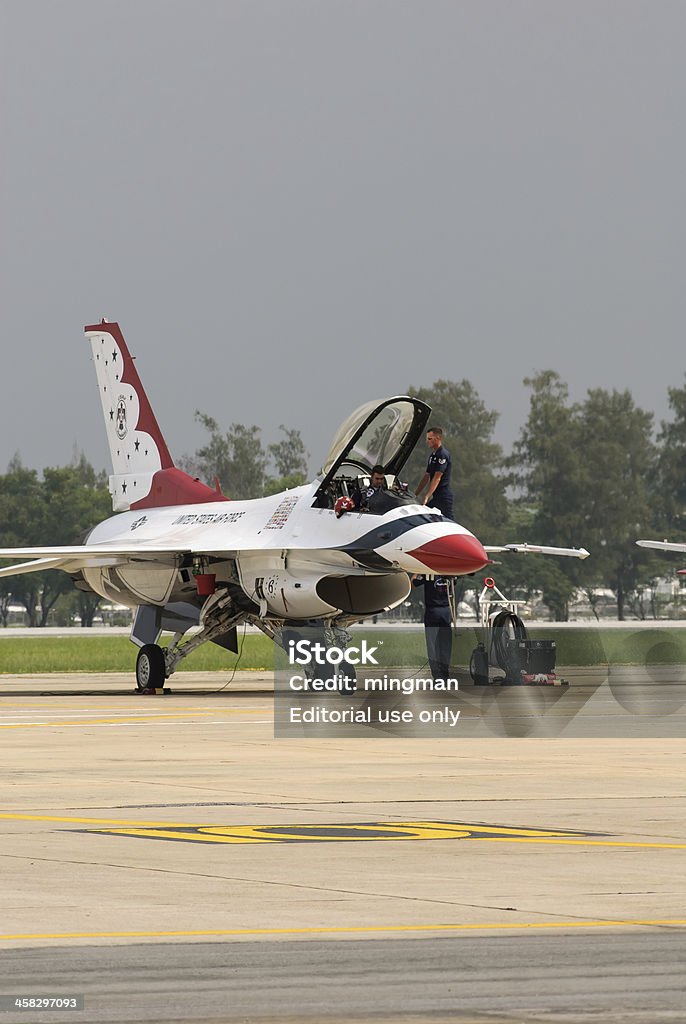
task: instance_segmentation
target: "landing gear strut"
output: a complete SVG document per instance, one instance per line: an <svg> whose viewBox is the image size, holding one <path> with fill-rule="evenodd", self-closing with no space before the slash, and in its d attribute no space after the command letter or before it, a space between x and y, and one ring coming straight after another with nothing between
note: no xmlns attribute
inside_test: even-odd
<svg viewBox="0 0 686 1024"><path fill-rule="evenodd" d="M182 643L191 621L181 620L184 629L175 633L167 646L163 648L156 642L162 632L163 616L161 610L153 606L140 606L132 629L131 638L139 647L136 665L136 683L138 692L148 692L164 688L166 679L174 673L181 661L200 646L209 641L214 641L231 650L238 651L235 642L235 626L246 618L245 612L235 606L230 595L226 591L217 592L207 597L200 613L200 630Z"/></svg>
<svg viewBox="0 0 686 1024"><path fill-rule="evenodd" d="M322 650L335 648L339 651L345 651L352 638L347 629L339 623L325 621L321 619L311 619L304 622L290 622L283 620L267 622L267 620L255 618L251 620L279 647L286 653L289 649L288 644L300 641L321 645ZM318 663L313 662L302 666L301 670L306 680L304 687L306 692L319 692L320 687L312 685L311 680L325 678L327 692L337 691L341 696L351 696L357 691L357 678L355 665L342 661L328 663L324 662ZM351 619L349 624L357 620Z"/></svg>

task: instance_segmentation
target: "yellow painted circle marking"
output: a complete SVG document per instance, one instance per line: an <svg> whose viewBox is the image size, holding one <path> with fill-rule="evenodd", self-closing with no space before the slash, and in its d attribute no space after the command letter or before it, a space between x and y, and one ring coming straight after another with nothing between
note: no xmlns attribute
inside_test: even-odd
<svg viewBox="0 0 686 1024"><path fill-rule="evenodd" d="M212 825L192 826L118 827L90 830L101 833L171 841L232 844L237 843L271 844L278 843L365 842L421 840L496 839L534 841L550 838L561 842L571 839L584 841L586 834L581 832L546 831L450 822L429 821L425 822L383 822L308 824L297 824L273 826Z"/></svg>
<svg viewBox="0 0 686 1024"><path fill-rule="evenodd" d="M67 825L92 827L75 829L84 832L181 842L239 844L247 843L260 844L318 842L377 842L419 840L454 840L610 847L645 849L686 849L686 843L638 842L583 831L522 828L474 823L435 821L397 821L264 825L260 826L159 821L138 821L101 817L73 817L61 815L41 815L0 813L0 820L58 822Z"/></svg>

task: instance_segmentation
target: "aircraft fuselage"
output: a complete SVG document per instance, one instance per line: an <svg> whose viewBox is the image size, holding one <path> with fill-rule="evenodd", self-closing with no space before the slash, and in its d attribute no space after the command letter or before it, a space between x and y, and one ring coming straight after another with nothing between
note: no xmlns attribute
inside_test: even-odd
<svg viewBox="0 0 686 1024"><path fill-rule="evenodd" d="M129 549L169 549L168 558L159 553L154 562L134 557L114 565L103 553L103 565L83 569L83 576L92 589L107 599L134 606L144 603L162 606L175 601L192 601L197 591L194 572L214 574L217 586L238 584L246 598L265 616L294 619L335 616L338 612L369 614L400 603L409 593L408 572L474 572L488 561L480 543L466 529L419 504L404 504L381 515L354 511L338 518L332 509L312 507L319 483L315 483L261 499L188 505L123 512L96 526L87 539L89 549L126 542ZM354 585L358 577L366 577L365 586ZM200 553L213 551L211 561Z"/></svg>

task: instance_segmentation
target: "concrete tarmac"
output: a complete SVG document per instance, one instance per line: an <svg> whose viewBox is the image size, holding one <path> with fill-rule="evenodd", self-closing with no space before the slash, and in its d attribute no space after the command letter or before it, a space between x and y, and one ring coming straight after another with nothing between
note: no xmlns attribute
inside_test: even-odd
<svg viewBox="0 0 686 1024"><path fill-rule="evenodd" d="M134 695L130 676L2 677L0 684L1 874L0 911L0 1007L8 996L86 995L86 1008L56 1017L68 1021L247 1020L420 1020L582 1022L597 1020L635 1024L683 1020L686 919L686 738L585 738L514 736L274 740L271 677L240 672L225 689L226 675L183 673L168 696ZM55 1013L7 1012L0 1021L55 1020Z"/></svg>

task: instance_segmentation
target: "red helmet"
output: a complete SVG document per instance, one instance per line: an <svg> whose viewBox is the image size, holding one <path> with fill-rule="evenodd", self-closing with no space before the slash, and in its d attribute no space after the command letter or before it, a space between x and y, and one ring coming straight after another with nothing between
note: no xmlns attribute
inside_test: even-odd
<svg viewBox="0 0 686 1024"><path fill-rule="evenodd" d="M339 518L346 512L354 510L355 506L354 502L351 497L343 496L337 500L334 506L335 515Z"/></svg>

